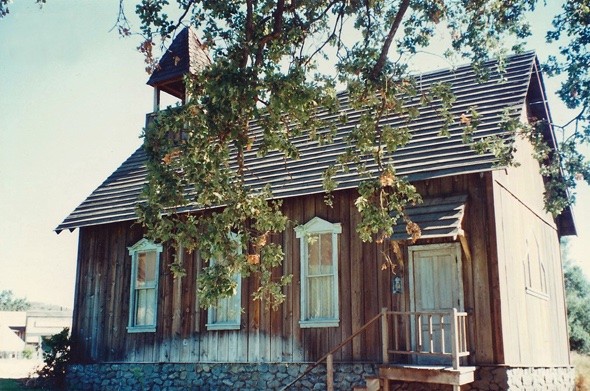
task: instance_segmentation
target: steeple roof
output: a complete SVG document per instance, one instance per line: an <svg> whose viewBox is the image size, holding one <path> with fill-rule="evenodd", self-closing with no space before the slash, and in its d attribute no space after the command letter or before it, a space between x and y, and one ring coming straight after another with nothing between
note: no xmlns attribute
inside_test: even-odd
<svg viewBox="0 0 590 391"><path fill-rule="evenodd" d="M157 68L150 77L147 84L151 86L156 87L180 99L184 99L185 89L183 79L184 75L188 73L196 73L211 62L206 50L198 38L196 33L192 27L185 27L174 39L170 46L160 60Z"/></svg>

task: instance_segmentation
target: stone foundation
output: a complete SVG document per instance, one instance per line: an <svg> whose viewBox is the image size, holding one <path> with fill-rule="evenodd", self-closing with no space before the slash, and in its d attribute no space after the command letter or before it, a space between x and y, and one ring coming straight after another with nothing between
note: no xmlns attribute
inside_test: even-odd
<svg viewBox="0 0 590 391"><path fill-rule="evenodd" d="M84 364L71 365L68 369L67 381L69 390L131 391L140 390L162 391L209 390L278 390L285 386L306 370L310 364L302 363L263 363L259 364L237 363L162 363L158 364L148 363L138 364L116 363ZM350 390L356 385L364 385L364 376L376 374L377 365L369 364L334 364L334 379L337 389ZM293 386L289 390L326 390L326 368L325 364L317 367Z"/></svg>
<svg viewBox="0 0 590 391"><path fill-rule="evenodd" d="M475 382L461 387L461 391L482 390L538 391L570 391L575 389L575 371L573 367L528 367L524 368L504 367L491 367L483 366L478 368L475 375Z"/></svg>
<svg viewBox="0 0 590 391"><path fill-rule="evenodd" d="M574 382L575 376L575 371L573 367L534 367L520 368L496 366L481 366L475 371L475 382L461 386L461 391L565 391L573 391L575 388ZM453 391L452 385L429 384L425 383L393 382L390 383L390 390L401 391Z"/></svg>
<svg viewBox="0 0 590 391"><path fill-rule="evenodd" d="M128 391L143 390L161 391L200 390L278 390L285 386L306 370L310 364L302 363L263 363L259 364L241 363L162 363L158 364L148 363L138 364L116 363L86 364L70 365L68 372L68 390ZM484 366L477 369L474 382L461 387L461 391L491 390L496 391L559 391L574 390L575 371L573 367L524 368ZM364 376L374 376L378 370L378 364L347 364L335 363L334 381L336 390L351 390L356 385L365 385ZM291 390L326 390L326 365L320 365L289 389ZM421 383L404 383L390 382L390 390L427 391L451 391L453 386Z"/></svg>

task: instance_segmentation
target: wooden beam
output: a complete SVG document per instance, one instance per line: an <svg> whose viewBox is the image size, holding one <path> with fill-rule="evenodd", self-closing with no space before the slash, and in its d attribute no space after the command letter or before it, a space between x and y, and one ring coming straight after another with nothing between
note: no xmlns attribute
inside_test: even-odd
<svg viewBox="0 0 590 391"><path fill-rule="evenodd" d="M328 354L326 359L327 371L327 377L326 381L327 385L327 391L333 391L334 389L334 384L333 363L333 356L332 354Z"/></svg>
<svg viewBox="0 0 590 391"><path fill-rule="evenodd" d="M155 112L159 111L160 105L160 90L158 87L154 87L153 104L153 112Z"/></svg>
<svg viewBox="0 0 590 391"><path fill-rule="evenodd" d="M464 234L462 234L458 236L464 253L467 259L467 261L470 265L471 263L472 258L467 239Z"/></svg>
<svg viewBox="0 0 590 391"><path fill-rule="evenodd" d="M477 367L461 367L460 370L453 370L447 367L434 367L391 366L379 368L379 376L385 380L416 382L455 385L459 386L470 383L474 381L474 374Z"/></svg>
<svg viewBox="0 0 590 391"><path fill-rule="evenodd" d="M382 357L383 363L389 363L389 337L388 332L389 330L387 314L387 308L382 308L381 325L382 331L381 329L382 335Z"/></svg>

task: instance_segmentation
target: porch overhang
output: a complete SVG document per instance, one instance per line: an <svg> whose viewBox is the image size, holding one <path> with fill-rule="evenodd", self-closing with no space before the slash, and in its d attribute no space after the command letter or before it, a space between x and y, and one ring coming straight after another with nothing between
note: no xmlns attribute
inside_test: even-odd
<svg viewBox="0 0 590 391"><path fill-rule="evenodd" d="M410 220L418 225L421 231L420 239L451 237L454 239L465 236L461 226L465 210L465 206L467 199L467 195L462 194L447 197L425 198L422 204L406 208L406 213ZM412 236L406 231L406 222L402 221L396 224L391 239L396 241L403 240L411 240Z"/></svg>

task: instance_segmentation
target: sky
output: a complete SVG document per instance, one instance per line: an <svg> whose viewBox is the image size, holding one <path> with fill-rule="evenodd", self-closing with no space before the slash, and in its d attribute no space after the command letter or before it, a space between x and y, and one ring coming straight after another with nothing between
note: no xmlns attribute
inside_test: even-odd
<svg viewBox="0 0 590 391"><path fill-rule="evenodd" d="M21 0L10 5L10 14L0 21L0 290L11 289L17 297L73 308L78 231L55 233L54 228L119 166L141 143L140 136L146 113L152 110L152 90L145 83L148 77L144 70L143 57L135 50L138 38L121 39L113 28L118 12L118 0L50 0L40 9L33 0ZM590 275L590 190L586 184L578 188L577 203L574 210L579 237L571 239L569 255ZM553 94L558 84L551 80L545 80L554 122L564 125L572 116ZM534 40L529 49L537 49L541 58L546 58L548 47L540 40ZM545 29L548 21L545 13L534 20Z"/></svg>

